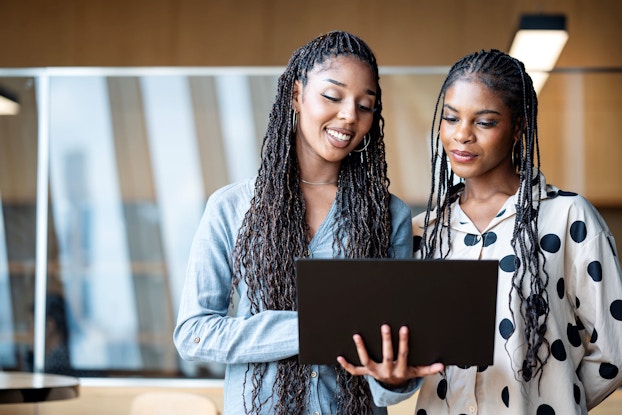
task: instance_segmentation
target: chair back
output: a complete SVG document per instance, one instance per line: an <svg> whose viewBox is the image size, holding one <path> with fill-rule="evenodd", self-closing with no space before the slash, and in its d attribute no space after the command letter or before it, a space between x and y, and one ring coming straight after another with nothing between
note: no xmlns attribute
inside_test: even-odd
<svg viewBox="0 0 622 415"><path fill-rule="evenodd" d="M215 415L220 415L215 403L209 397L187 392L162 392L150 391L141 393L132 400L130 415L182 415L186 414Z"/></svg>

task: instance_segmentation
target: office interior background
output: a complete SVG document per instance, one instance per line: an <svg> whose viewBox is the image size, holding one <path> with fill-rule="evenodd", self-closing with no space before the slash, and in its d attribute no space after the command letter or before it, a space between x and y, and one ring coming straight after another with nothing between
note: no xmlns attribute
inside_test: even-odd
<svg viewBox="0 0 622 415"><path fill-rule="evenodd" d="M0 370L52 371L80 376L85 385L122 385L129 380L214 381L184 384L218 386L224 372L220 365L180 361L171 341L190 243L208 195L220 186L253 175L258 168L259 150L276 89L276 80L294 50L322 32L339 28L360 35L375 51L381 68L387 153L392 191L418 211L427 201L430 127L438 90L451 63L469 52L492 48L508 51L522 14L565 14L569 38L539 97L539 122L542 169L550 183L585 195L604 216L620 244L622 234L622 141L619 137L622 103L622 2L618 0L346 0L342 1L238 0L0 0L0 93L19 102L18 115L0 115ZM61 339L61 352L50 353L57 339Z"/></svg>

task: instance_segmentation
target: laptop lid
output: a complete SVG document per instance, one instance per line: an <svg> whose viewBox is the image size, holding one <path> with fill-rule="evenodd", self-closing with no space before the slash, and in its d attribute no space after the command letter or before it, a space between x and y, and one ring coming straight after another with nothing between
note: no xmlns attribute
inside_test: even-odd
<svg viewBox="0 0 622 415"><path fill-rule="evenodd" d="M336 357L341 355L354 364L360 364L352 336L355 332L361 334L371 358L379 362L382 356L380 326L387 322L392 328L394 351L397 356L398 328L404 325L409 327L409 365L418 366L441 362L447 365L472 366L493 365L498 267L497 260L323 259L300 258L296 260L299 336L299 361L303 364L337 364Z"/></svg>

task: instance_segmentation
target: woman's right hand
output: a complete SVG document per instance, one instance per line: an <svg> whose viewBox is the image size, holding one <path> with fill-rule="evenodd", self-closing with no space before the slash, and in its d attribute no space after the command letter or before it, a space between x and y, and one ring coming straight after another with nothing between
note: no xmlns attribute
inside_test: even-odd
<svg viewBox="0 0 622 415"><path fill-rule="evenodd" d="M391 329L388 324L381 325L382 347L382 362L374 362L369 356L361 336L357 334L353 336L361 366L356 366L348 362L342 355L337 358L340 365L348 372L353 375L360 376L368 375L373 377L384 384L391 387L398 387L403 385L412 379L438 373L444 370L444 365L440 363L436 363L429 366L408 366L407 362L408 352L408 327L404 326L399 329L399 339L397 359L394 356L391 333Z"/></svg>

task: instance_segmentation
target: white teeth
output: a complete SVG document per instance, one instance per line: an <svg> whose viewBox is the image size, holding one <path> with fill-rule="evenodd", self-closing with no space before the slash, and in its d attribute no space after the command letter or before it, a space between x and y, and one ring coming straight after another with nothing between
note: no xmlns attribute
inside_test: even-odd
<svg viewBox="0 0 622 415"><path fill-rule="evenodd" d="M352 138L350 137L352 136L345 134L332 130L327 130L330 135L336 139L340 141L348 141Z"/></svg>

